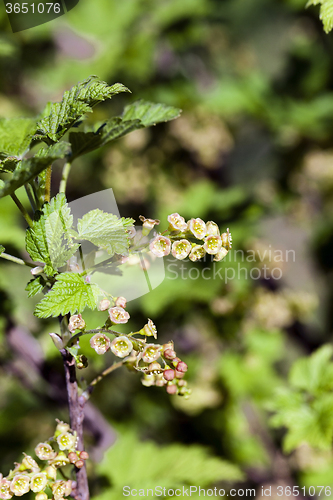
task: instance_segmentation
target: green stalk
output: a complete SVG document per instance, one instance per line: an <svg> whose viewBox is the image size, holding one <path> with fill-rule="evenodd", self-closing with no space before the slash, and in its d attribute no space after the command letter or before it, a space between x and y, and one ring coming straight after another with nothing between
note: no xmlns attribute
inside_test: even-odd
<svg viewBox="0 0 333 500"><path fill-rule="evenodd" d="M70 162L66 162L63 168L62 175L62 177L59 188L59 193L65 193L69 174L70 172L71 167L71 163Z"/></svg>
<svg viewBox="0 0 333 500"><path fill-rule="evenodd" d="M52 169L52 165L51 165L47 168L46 172L45 185L44 202L50 202L51 194L51 183Z"/></svg>
<svg viewBox="0 0 333 500"><path fill-rule="evenodd" d="M30 227L33 227L33 222L30 216L27 211L14 193L13 194L12 192L11 197L21 212L26 221Z"/></svg>
<svg viewBox="0 0 333 500"><path fill-rule="evenodd" d="M7 260L18 264L27 266L32 268L36 267L36 264L34 263L30 263L21 259L6 253L2 253L1 252L0 257Z"/></svg>

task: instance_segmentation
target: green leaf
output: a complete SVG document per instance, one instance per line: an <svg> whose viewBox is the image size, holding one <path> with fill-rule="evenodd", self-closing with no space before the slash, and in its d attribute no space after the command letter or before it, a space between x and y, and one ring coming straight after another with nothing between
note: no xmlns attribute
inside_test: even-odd
<svg viewBox="0 0 333 500"><path fill-rule="evenodd" d="M319 19L323 22L324 30L327 34L328 33L332 30L333 26L333 0L309 0L306 6L307 7L311 5L321 5L320 10Z"/></svg>
<svg viewBox="0 0 333 500"><path fill-rule="evenodd" d="M236 481L242 479L242 474L238 467L225 460L213 456L204 448L198 445L190 445L175 444L161 447L150 441L140 441L133 432L126 431L106 454L102 463L97 466L98 472L108 477L113 489L108 489L99 496L96 500L115 498L122 496L122 489L124 485L128 485L132 488L141 489L153 488L157 485L168 488L181 487L188 484L206 487L218 481ZM152 460L148 457L158 457L158 459Z"/></svg>
<svg viewBox="0 0 333 500"><path fill-rule="evenodd" d="M28 229L26 235L26 248L32 260L45 263L46 265L44 272L48 275L54 275L57 269L63 266L70 257L75 253L79 246L73 243L70 236L70 232L73 222L73 218L70 212L70 209L66 201L65 195L61 193L51 200L50 204L45 204L38 220L34 221L33 227Z"/></svg>
<svg viewBox="0 0 333 500"><path fill-rule="evenodd" d="M5 249L1 244L0 247L0 256L5 250Z"/></svg>
<svg viewBox="0 0 333 500"><path fill-rule="evenodd" d="M12 173L16 168L20 162L21 161L17 158L13 156L8 156L2 160L0 160L0 172Z"/></svg>
<svg viewBox="0 0 333 500"><path fill-rule="evenodd" d="M17 189L30 181L36 177L56 160L63 158L70 152L70 145L66 142L62 142L49 147L40 149L34 157L22 160L15 170L11 179L7 181L2 185L0 185L0 198L13 193Z"/></svg>
<svg viewBox="0 0 333 500"><path fill-rule="evenodd" d="M332 363L333 347L330 345L324 345L314 352L311 356L297 360L294 364L290 372L289 379L291 384L295 387L303 390L313 395L319 394L325 391L329 391L333 389L333 361Z"/></svg>
<svg viewBox="0 0 333 500"><path fill-rule="evenodd" d="M104 249L112 256L116 253L118 254L125 255L128 253L128 234L126 230L130 228L134 223L133 219L120 219L116 216L105 212L99 209L94 209L86 214L80 219L78 221L78 234L80 239L89 241L95 245Z"/></svg>
<svg viewBox="0 0 333 500"><path fill-rule="evenodd" d="M139 100L125 107L122 116L123 120L135 120L140 119L142 127L148 127L154 125L158 123L169 121L174 119L180 116L182 110L164 104L154 103L142 100Z"/></svg>
<svg viewBox="0 0 333 500"><path fill-rule="evenodd" d="M87 113L92 111L92 107L98 103L111 98L112 96L122 92L130 92L124 85L117 83L111 86L100 80L95 75L90 77L74 86L70 90L65 92L61 102L49 104L47 110L49 114L38 122L38 126L37 133L35 137L48 143L52 143L56 142L80 119Z"/></svg>
<svg viewBox="0 0 333 500"><path fill-rule="evenodd" d="M30 280L25 289L28 293L28 297L32 297L42 292L46 284L45 279L41 276L39 276L35 278L31 280Z"/></svg>
<svg viewBox="0 0 333 500"><path fill-rule="evenodd" d="M0 118L0 159L3 159L8 156L22 156L28 149L33 136L36 130L36 119L32 118Z"/></svg>
<svg viewBox="0 0 333 500"><path fill-rule="evenodd" d="M73 314L77 312L80 313L87 307L95 310L97 302L97 297L101 294L97 286L93 284L86 283L85 277L75 273L62 273L56 277L56 281L53 287L45 296L37 306L34 313L39 318L57 317L69 313Z"/></svg>
<svg viewBox="0 0 333 500"><path fill-rule="evenodd" d="M113 118L104 123L96 128L96 126L92 129L87 129L83 132L71 132L69 138L72 148L72 158L74 159L79 156L85 154L105 145L106 144L111 141L121 137L137 129L142 127L140 120L124 120L120 117L113 117Z"/></svg>

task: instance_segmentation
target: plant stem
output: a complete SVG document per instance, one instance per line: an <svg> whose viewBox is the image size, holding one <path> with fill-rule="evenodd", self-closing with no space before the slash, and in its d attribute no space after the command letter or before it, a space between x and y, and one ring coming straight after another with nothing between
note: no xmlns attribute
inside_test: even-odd
<svg viewBox="0 0 333 500"><path fill-rule="evenodd" d="M0 253L0 257L12 262L22 265L25 265L32 268L36 267L36 264L27 262L22 259L18 258L6 253L2 253L1 255Z"/></svg>
<svg viewBox="0 0 333 500"><path fill-rule="evenodd" d="M36 210L36 205L33 192L31 187L30 184L26 184L25 187L26 192L29 199L30 204L33 211L34 213Z"/></svg>
<svg viewBox="0 0 333 500"><path fill-rule="evenodd" d="M13 194L12 192L11 197L21 212L23 216L31 228L33 226L33 222L30 216L27 211L14 193Z"/></svg>
<svg viewBox="0 0 333 500"><path fill-rule="evenodd" d="M65 193L69 174L70 172L71 167L71 163L70 162L66 162L63 168L62 174L62 178L60 183L59 192L60 193Z"/></svg>
<svg viewBox="0 0 333 500"><path fill-rule="evenodd" d="M83 430L84 410L85 398L81 396L79 397L77 380L76 376L75 359L69 352L62 348L61 352L63 359L65 374L67 392L69 408L70 420L71 429L77 433L78 443L78 450L84 451ZM89 500L89 489L86 468L84 465L81 469L76 469L76 480L77 484L76 491L74 491L74 498L77 500Z"/></svg>
<svg viewBox="0 0 333 500"><path fill-rule="evenodd" d="M106 376L111 373L115 370L123 365L123 361L118 361L120 362L115 363L106 369L95 378L90 384L84 392L82 396L87 400L88 400L92 392L95 385L99 382Z"/></svg>
<svg viewBox="0 0 333 500"><path fill-rule="evenodd" d="M44 201L46 202L50 202L51 192L51 183L52 169L52 165L50 165L47 169L46 171L45 186Z"/></svg>

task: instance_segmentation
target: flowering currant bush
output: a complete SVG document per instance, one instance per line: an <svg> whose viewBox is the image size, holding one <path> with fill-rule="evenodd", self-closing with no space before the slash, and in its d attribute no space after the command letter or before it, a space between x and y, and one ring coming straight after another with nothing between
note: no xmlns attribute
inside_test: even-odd
<svg viewBox="0 0 333 500"><path fill-rule="evenodd" d="M40 116L33 119L16 119L17 133L0 153L0 171L7 176L5 181L0 180L0 197L10 195L22 213L28 225L26 233L26 250L32 260L26 261L10 255L0 246L0 257L31 268L31 279L26 287L29 297L41 295L34 313L37 318L59 318L59 332L50 332L50 337L63 358L69 406L70 426L59 421L54 435L46 442L38 444L35 451L41 465L28 455L5 477L1 479L0 498L4 500L23 495L29 491L36 493L36 500L61 500L70 495L79 500L88 500L89 492L84 461L89 457L84 450L82 422L84 406L97 383L114 370L122 366L139 373L143 386L156 386L164 388L168 394L189 397L190 393L185 376L188 368L186 362L178 357L172 340L164 344L157 344L157 328L150 318L139 331L124 333L118 331L119 325L127 325L130 319L126 297L112 295L95 282L94 275L102 267L119 274L123 262L137 263L146 271L149 256L155 259L172 254L175 259L197 261L209 254L217 261L223 259L231 247L231 236L228 229L222 233L214 222L193 218L187 221L176 212L168 216L168 228L161 233L156 232L159 220L141 217L142 227L136 231L133 218L120 218L97 208L87 212L75 222L66 198L67 181L74 159L132 131L176 118L181 110L167 106L141 101L126 106L121 116L114 117L97 126L85 125L84 118L96 104L122 92L130 92L121 84L109 85L92 76L66 92L60 103L49 103ZM84 387L79 387L75 368L82 370L88 366L89 359L81 352L80 339L86 335L90 336L90 346L100 356L110 351L119 359ZM51 198L50 191L53 161L64 159L64 165L58 194ZM84 315L85 308L98 311L101 326L88 330ZM24 185L32 211L25 210L15 191ZM64 480L63 467L74 466L76 481ZM85 244L89 244L90 252L86 257L83 250ZM38 144L41 148L33 155L31 149ZM107 257L103 261L99 260L101 253ZM61 470L62 480L57 474Z"/></svg>

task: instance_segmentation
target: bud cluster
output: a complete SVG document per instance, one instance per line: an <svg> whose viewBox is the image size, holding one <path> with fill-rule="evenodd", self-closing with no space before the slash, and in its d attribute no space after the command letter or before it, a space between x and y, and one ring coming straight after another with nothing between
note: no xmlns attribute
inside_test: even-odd
<svg viewBox="0 0 333 500"><path fill-rule="evenodd" d="M37 457L42 463L41 465L30 456L25 454L21 463L15 463L15 467L5 478L0 473L0 499L4 500L8 500L15 496L22 496L30 491L36 493L35 500L48 500L49 496L45 490L51 492L51 498L55 500L63 500L71 494L72 490L72 480L57 480L57 469L69 464L74 464L78 468L84 467L84 462L88 457L88 453L76 450L77 440L76 433L71 430L69 425L59 420L54 434L47 442L40 443L36 446L35 451Z"/></svg>
<svg viewBox="0 0 333 500"><path fill-rule="evenodd" d="M187 257L194 262L202 258L207 254L214 255L214 261L220 261L225 257L232 246L232 238L228 228L226 232L221 234L218 225L212 221L205 222L199 218L193 218L187 221L176 212L168 216L169 227L168 230L168 237L161 234L156 235L150 242L149 247L150 251L157 257L163 257L172 254L177 260L182 260ZM194 239L199 241L192 241Z"/></svg>

